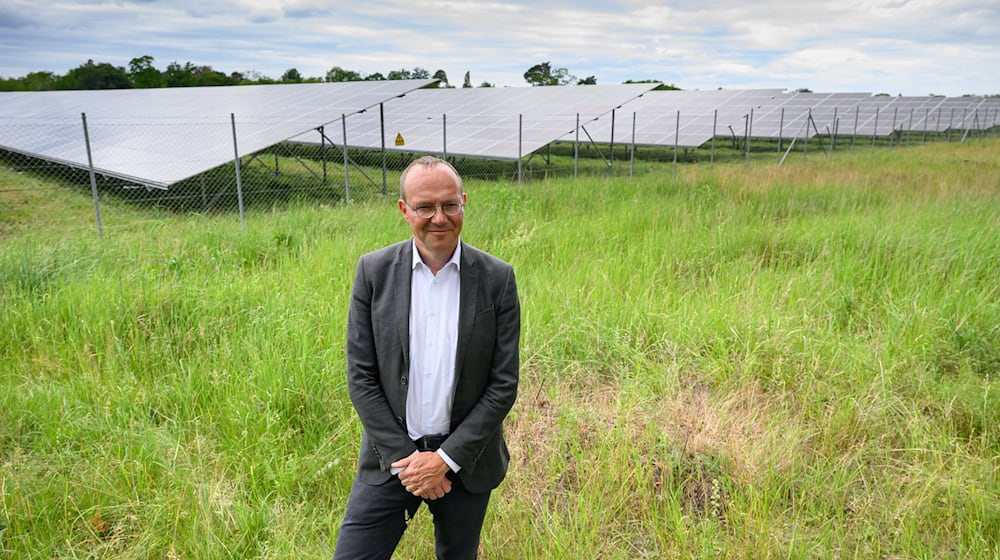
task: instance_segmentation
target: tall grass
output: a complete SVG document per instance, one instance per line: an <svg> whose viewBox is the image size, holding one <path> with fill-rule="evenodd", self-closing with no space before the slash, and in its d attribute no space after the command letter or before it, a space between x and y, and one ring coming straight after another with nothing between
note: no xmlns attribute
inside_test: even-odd
<svg viewBox="0 0 1000 560"><path fill-rule="evenodd" d="M995 384L1000 368L1000 142L990 141L820 156L774 164L695 166L629 179L553 180L522 185L469 182L465 240L515 264L523 306L522 385L507 428L514 460L507 480L494 495L481 546L484 558L847 557L996 558L1000 546L1000 409ZM135 218L97 240L84 196L46 197L45 216L23 202L0 234L0 554L12 558L329 558L354 474L360 428L346 394L343 346L347 300L357 256L408 235L391 198L371 206L297 208L254 215L243 232L235 220L116 209ZM434 554L428 513L413 522L396 557L425 558ZM0 182L30 181L0 170Z"/></svg>

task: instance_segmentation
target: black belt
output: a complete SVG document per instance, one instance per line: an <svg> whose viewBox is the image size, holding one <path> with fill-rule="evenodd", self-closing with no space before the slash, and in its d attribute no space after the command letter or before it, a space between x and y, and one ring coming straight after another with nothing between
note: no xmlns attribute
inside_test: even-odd
<svg viewBox="0 0 1000 560"><path fill-rule="evenodd" d="M414 441L414 443L420 452L437 451L447 438L448 434L442 434L440 435L430 435L421 437Z"/></svg>

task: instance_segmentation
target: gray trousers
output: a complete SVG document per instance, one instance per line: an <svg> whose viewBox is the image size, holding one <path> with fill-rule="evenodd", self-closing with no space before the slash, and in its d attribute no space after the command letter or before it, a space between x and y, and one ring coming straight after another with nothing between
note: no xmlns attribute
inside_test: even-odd
<svg viewBox="0 0 1000 560"><path fill-rule="evenodd" d="M457 477L449 476L453 490L438 500L424 500L407 492L397 477L393 476L387 483L376 486L366 484L355 478L334 553L334 560L389 560L407 527L407 520L415 515L421 503L425 503L433 516L436 557L440 560L460 560L477 558L481 530L491 493L469 493Z"/></svg>

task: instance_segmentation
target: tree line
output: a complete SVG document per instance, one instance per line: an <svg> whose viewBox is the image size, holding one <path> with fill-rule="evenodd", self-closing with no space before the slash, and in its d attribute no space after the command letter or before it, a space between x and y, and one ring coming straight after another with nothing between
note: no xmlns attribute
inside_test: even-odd
<svg viewBox="0 0 1000 560"><path fill-rule="evenodd" d="M430 87L456 87L449 82L446 72L440 69L432 73L422 67L394 70L384 74L377 72L368 74L336 66L329 69L324 76L304 77L297 68L289 68L277 80L255 71L225 73L206 65L172 62L163 70L155 68L153 56L143 55L130 60L127 68L105 62L95 63L92 59L62 75L47 71L31 72L22 77L0 78L0 91L83 90L272 84L419 79L434 79L439 81ZM547 61L532 66L523 75L526 82L533 86L566 85L593 85L598 83L594 75L578 79L565 68L555 67ZM483 81L477 86L473 86L470 73L466 71L461 87L494 87L491 83ZM660 80L629 80L624 83L660 83ZM658 89L679 89L672 85L661 85Z"/></svg>

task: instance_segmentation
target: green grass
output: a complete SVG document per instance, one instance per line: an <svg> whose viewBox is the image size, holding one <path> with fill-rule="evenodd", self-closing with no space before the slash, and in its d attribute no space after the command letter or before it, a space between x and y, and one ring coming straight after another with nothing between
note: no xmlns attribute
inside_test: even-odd
<svg viewBox="0 0 1000 560"><path fill-rule="evenodd" d="M996 558L1000 549L1000 407L995 385L1000 366L1000 142L988 141L838 152L832 157L790 157L780 168L768 157L680 167L675 181L669 163L629 178L556 179L522 184L469 181L465 240L513 263L524 308L521 395L506 426L514 460L507 480L494 495L483 536L483 558ZM360 428L346 394L343 347L347 300L357 256L409 234L392 198L370 205L292 205L282 210L251 210L245 231L233 215L180 215L109 200L104 238L97 238L89 192L78 192L0 168L0 558L329 558L353 478ZM403 539L397 558L428 558L433 550L429 515L424 510Z"/></svg>

